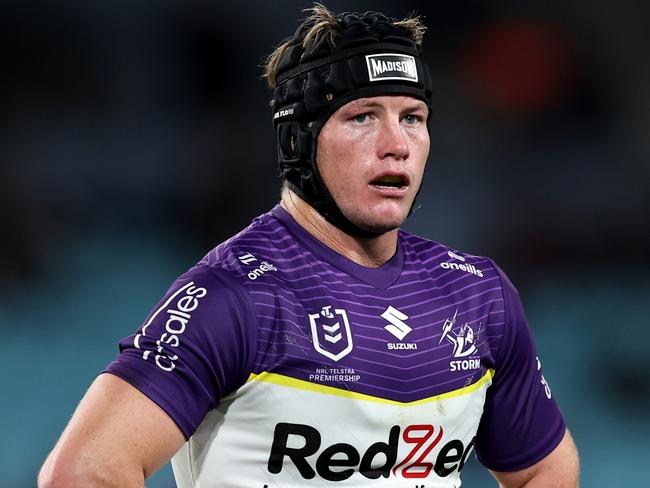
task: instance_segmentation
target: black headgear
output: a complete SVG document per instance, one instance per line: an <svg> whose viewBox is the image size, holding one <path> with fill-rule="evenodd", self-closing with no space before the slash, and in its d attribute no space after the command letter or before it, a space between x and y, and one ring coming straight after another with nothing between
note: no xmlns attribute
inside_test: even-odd
<svg viewBox="0 0 650 488"><path fill-rule="evenodd" d="M388 94L405 94L423 100L431 110L431 77L422 59L422 52L405 30L394 25L394 20L378 12L344 13L337 16L338 32L333 44L324 40L319 43L310 42L303 48L303 37L314 24L313 18L309 18L302 23L291 40L291 45L284 54L278 66L273 102L274 112L273 120L277 135L279 167L291 190L317 210L327 221L349 234L360 237L371 237L376 235L353 224L342 213L322 180L316 164L317 138L326 121L338 108L355 99Z"/></svg>

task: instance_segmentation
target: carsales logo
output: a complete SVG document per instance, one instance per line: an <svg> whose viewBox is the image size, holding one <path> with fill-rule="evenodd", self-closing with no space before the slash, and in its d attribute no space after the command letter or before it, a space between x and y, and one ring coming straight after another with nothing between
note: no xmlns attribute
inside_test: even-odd
<svg viewBox="0 0 650 488"><path fill-rule="evenodd" d="M175 353L181 345L183 335L194 311L198 308L200 299L207 295L207 290L190 282L171 295L152 315L139 333L134 337L134 348L144 349L142 357L145 361L153 354L156 365L161 369L168 372L174 370L179 356ZM155 347L153 351L146 345L147 330L161 312L163 316L164 326L155 342Z"/></svg>
<svg viewBox="0 0 650 488"><path fill-rule="evenodd" d="M336 443L321 450L321 434L317 429L309 425L288 423L278 423L275 428L273 442L267 466L268 471L273 474L280 474L287 459L292 462L304 479L313 479L317 475L326 480L335 482L347 480L357 471L364 477L370 479L389 478L390 476L417 479L427 478L434 473L439 477L449 476L454 471L461 471L476 441L472 439L466 447L461 440L453 439L445 443L435 455L430 454L441 442L444 434L443 428L427 424L409 425L402 432L400 426L395 425L390 429L387 442L380 441L371 444L363 453L349 443ZM405 445L406 451L399 447L402 441Z"/></svg>

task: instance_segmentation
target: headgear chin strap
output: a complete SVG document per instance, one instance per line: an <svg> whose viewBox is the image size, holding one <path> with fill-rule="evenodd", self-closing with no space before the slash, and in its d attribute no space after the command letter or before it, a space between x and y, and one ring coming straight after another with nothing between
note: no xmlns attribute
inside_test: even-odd
<svg viewBox="0 0 650 488"><path fill-rule="evenodd" d="M290 189L314 208L329 222L350 235L361 237L374 237L379 234L358 227L344 216L321 178L316 162L317 142L319 133L327 120L338 108L355 99L390 94L405 94L423 100L431 110L431 78L422 58L421 48L415 44L407 32L393 24L393 20L380 13L368 12L364 14L346 13L336 17L339 34L334 43L323 41L316 45L312 42L303 48L302 43L305 34L313 25L314 21L308 18L294 34L292 42L279 63L273 101L274 112L274 125L277 134L279 167Z"/></svg>

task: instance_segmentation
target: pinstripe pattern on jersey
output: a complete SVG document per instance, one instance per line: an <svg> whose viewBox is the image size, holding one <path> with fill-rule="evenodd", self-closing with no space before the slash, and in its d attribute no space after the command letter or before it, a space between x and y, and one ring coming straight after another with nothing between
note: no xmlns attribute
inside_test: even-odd
<svg viewBox="0 0 650 488"><path fill-rule="evenodd" d="M327 395L339 396L352 399L386 404L398 406L414 406L469 394L475 391L492 379L494 373L494 369L488 369L484 375L477 381L470 385L435 396L410 402L401 402L389 400L381 397L376 397L338 388L332 388L332 387L277 374L264 372L259 374L251 374L247 382L258 381L272 383L277 385L320 393Z"/></svg>
<svg viewBox="0 0 650 488"><path fill-rule="evenodd" d="M482 272L483 277L456 269L445 269L439 264L455 260L448 253L451 249L400 230L398 252L388 263L377 269L364 268L335 253L302 230L286 213L277 208L258 218L244 231L219 246L203 259L207 265L222 267L242 281L254 304L258 319L258 346L253 375L286 378L307 383L313 371L352 370L360 377L356 382L316 382L319 387L401 403L415 402L460 390L481 381L494 366L494 361L504 333L504 306L499 277L489 260L453 251ZM319 313L326 306L345 311L350 325L353 347L349 353L336 362L315 350L308 316ZM457 322L453 330L457 334L465 323L473 330L480 368L451 371L454 349L449 340L441 339L443 322L456 314ZM401 342L384 328L389 323L380 316L390 306L408 316L406 322L412 330ZM278 271L267 271L252 279L248 275L263 262L274 265ZM245 266L237 257L251 253L257 260ZM412 349L389 349L389 344L413 343Z"/></svg>

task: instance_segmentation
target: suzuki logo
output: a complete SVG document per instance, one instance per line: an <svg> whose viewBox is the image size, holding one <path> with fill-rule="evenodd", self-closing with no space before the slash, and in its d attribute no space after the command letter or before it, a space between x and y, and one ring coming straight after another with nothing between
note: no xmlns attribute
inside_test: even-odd
<svg viewBox="0 0 650 488"><path fill-rule="evenodd" d="M413 330L403 321L409 318L408 316L391 306L390 306L382 313L381 317L391 323L383 328L401 341Z"/></svg>

